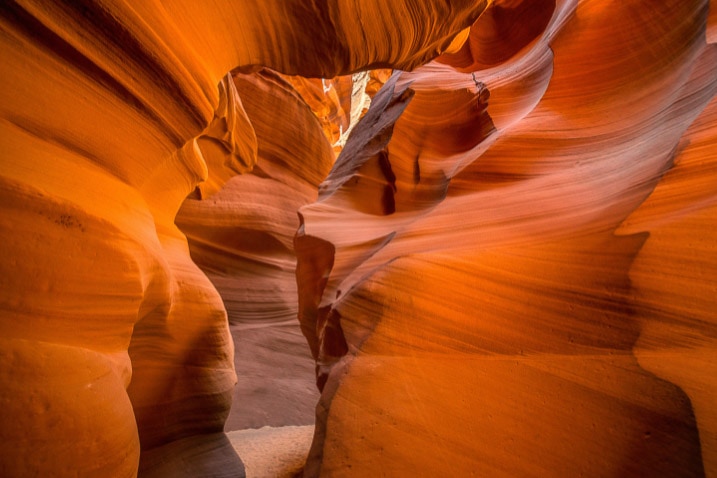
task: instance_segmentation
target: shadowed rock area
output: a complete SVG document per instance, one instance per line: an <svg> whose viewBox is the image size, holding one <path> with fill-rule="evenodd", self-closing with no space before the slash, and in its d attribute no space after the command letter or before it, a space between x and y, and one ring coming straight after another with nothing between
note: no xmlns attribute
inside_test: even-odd
<svg viewBox="0 0 717 478"><path fill-rule="evenodd" d="M717 6L714 1L478 0L315 1L285 0L132 2L120 0L10 0L0 4L0 355L0 477L255 477L486 476L717 477L717 234Z"/></svg>

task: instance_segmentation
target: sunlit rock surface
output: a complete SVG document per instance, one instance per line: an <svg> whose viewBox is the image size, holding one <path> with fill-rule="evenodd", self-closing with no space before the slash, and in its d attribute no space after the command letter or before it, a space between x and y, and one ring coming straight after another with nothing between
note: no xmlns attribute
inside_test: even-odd
<svg viewBox="0 0 717 478"><path fill-rule="evenodd" d="M27 0L0 3L0 233L3 245L0 291L0 476L244 476L244 466L224 432L231 406L255 410L259 400L286 423L307 410L277 410L258 376L276 365L284 391L299 390L290 380L310 363L290 367L274 352L299 357L296 316L314 359L321 396L306 476L717 476L716 354L717 264L715 228L717 149L717 25L714 1L629 1L305 1L48 2ZM238 427L268 424L240 411ZM393 78L362 72L378 68L395 70ZM342 154L326 180L335 147Z"/></svg>
<svg viewBox="0 0 717 478"><path fill-rule="evenodd" d="M390 76L391 71L387 68L360 72L350 75L339 76L329 79L306 78L299 76L286 77L309 106L320 122L325 135L331 144L336 154L340 153L341 149L346 142L353 128L367 111L373 97Z"/></svg>
<svg viewBox="0 0 717 478"><path fill-rule="evenodd" d="M717 418L714 413L717 316L714 221L716 147L714 98L717 87L717 52L707 36L708 2L557 2L497 2L475 23L463 48L411 73L401 73L372 102L385 111L370 110L345 147L315 204L301 209L303 227L297 236L302 321L310 325L323 391L308 473L332 476L599 476L714 476L717 471Z"/></svg>
<svg viewBox="0 0 717 478"><path fill-rule="evenodd" d="M1 298L2 386L0 473L4 476L134 476L138 472L145 476L242 476L243 466L222 433L236 379L226 310L214 286L191 260L187 240L173 222L185 198L198 187L202 198L218 190L233 173L248 172L257 161L258 135L227 72L265 65L289 74L324 77L348 74L374 64L412 69L438 54L483 10L485 2L396 1L343 5L338 2L274 1L238 2L51 2L27 0L0 4L0 135L3 147L0 173L3 247Z"/></svg>

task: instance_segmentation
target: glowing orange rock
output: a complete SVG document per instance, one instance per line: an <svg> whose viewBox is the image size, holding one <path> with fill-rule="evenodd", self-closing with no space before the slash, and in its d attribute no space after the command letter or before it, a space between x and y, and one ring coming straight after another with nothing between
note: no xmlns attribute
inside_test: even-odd
<svg viewBox="0 0 717 478"><path fill-rule="evenodd" d="M713 161L714 121L712 106L687 130L717 92L717 60L713 44L706 43L707 1L653 3L558 2L537 31L529 24L503 52L471 51L470 62L457 62L456 55L403 75L396 83L396 92L409 85L416 93L394 125L360 124L354 132L359 148L347 143L316 204L302 208L303 227L296 239L308 246L299 256L298 276L305 278L302 320L312 329L323 391L308 473L327 476L578 476L698 476L715 473L713 400L715 277L710 221L715 194L710 175L696 172ZM492 44L503 30L496 10L476 22L469 45ZM667 174L664 187L650 196L677 152L688 164ZM518 2L494 2L519 17L533 7ZM679 153L683 139L695 144ZM460 74L444 63L469 69Z"/></svg>
<svg viewBox="0 0 717 478"><path fill-rule="evenodd" d="M331 144L337 146L341 143L344 132L348 132L352 121L353 95L354 82L351 74L328 79L308 78L293 76L287 78L297 90L319 120L322 126L325 135Z"/></svg>
<svg viewBox="0 0 717 478"><path fill-rule="evenodd" d="M222 432L236 378L226 310L267 321L287 318L296 308L317 365L322 396L307 476L647 476L711 476L717 473L715 398L715 141L717 62L714 2L696 0L659 2L411 0L356 2L288 0L246 1L92 2L26 0L0 3L0 232L4 254L0 271L0 476L242 476L242 465ZM391 78L355 131L313 205L305 206L326 169L330 151L314 120L282 80L266 72L251 76L264 65L290 75L334 78L373 68L414 69L444 51L441 61ZM347 102L348 81L341 79L326 129L332 139L358 107ZM294 105L273 139L262 99L272 106ZM221 268L237 267L264 277L238 290ZM297 252L298 306L291 301L292 248ZM224 298L190 257L190 250L219 286ZM294 211L300 207L300 228L293 244ZM314 122L313 134L304 136L301 121ZM365 86L369 96L385 78ZM315 163L304 160L308 151L318 153ZM309 79L304 96L320 83Z"/></svg>
<svg viewBox="0 0 717 478"><path fill-rule="evenodd" d="M675 153L675 165L665 176L652 194L623 224L620 231L626 233L649 231L650 237L640 251L630 272L631 281L636 290L634 301L636 319L640 326L640 337L635 347L635 354L641 366L652 373L681 387L689 397L697 419L706 471L713 474L717 467L717 416L712 405L717 394L714 378L717 374L714 331L717 326L715 310L715 293L717 285L717 240L713 226L717 209L717 201L714 194L717 134L717 101L714 99L690 127L682 138L683 147Z"/></svg>
<svg viewBox="0 0 717 478"><path fill-rule="evenodd" d="M297 90L301 96L305 100L321 123L325 135L333 147L336 154L340 153L353 128L369 108L371 99L388 79L392 70L378 69L327 79L308 78L297 76L291 76L286 78Z"/></svg>
<svg viewBox="0 0 717 478"><path fill-rule="evenodd" d="M0 163L0 235L4 244L0 296L1 370L0 475L132 477L136 474L160 476L242 475L242 466L222 431L235 379L231 339L221 296L190 257L186 238L173 222L187 194L196 192L204 197L218 190L233 173L249 170L256 162L257 137L227 72L266 65L287 73L332 77L378 64L409 68L431 59L481 12L487 2L459 1L449 5L439 1L368 2L348 9L338 2L273 1L241 2L90 2L25 0L0 4L0 137L4 146Z"/></svg>

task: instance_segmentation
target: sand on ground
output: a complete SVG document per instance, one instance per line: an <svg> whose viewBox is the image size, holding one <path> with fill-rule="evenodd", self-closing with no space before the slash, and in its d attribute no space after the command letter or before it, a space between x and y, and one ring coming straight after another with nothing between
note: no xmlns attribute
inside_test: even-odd
<svg viewBox="0 0 717 478"><path fill-rule="evenodd" d="M301 426L265 427L258 429L249 429L232 431L226 433L232 445L241 458L245 466L247 478L291 478L297 475L302 469L309 451L314 431L314 425Z"/></svg>

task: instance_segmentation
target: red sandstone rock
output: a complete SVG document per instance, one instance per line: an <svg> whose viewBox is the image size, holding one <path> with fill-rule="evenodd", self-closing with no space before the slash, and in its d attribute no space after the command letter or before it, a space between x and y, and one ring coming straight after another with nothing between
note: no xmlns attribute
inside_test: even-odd
<svg viewBox="0 0 717 478"><path fill-rule="evenodd" d="M706 173L669 171L665 200L651 193L686 143L695 142L690 154L709 165L715 140L711 109L688 129L717 91L717 65L713 45L705 43L706 2L672 2L653 9L644 2L604 4L558 2L552 15L532 38L518 30L516 44L488 59L477 52L464 75L435 63L403 75L398 85L409 84L415 95L395 124L390 141L368 124L356 126L361 148L345 147L316 204L301 209L304 226L297 239L318 244L304 258L311 265L324 255L325 269L313 279L320 292L300 316L307 323L315 322L315 348L325 383L318 415L317 432L307 470L313 476L472 476L641 476L646 475L699 476L714 473L716 420L707 403L713 401L714 311L714 244L708 227L714 188ZM489 31L471 32L470 46L494 43ZM474 30L487 22L500 28L496 12L475 22ZM311 274L304 273L306 291L317 291Z"/></svg>
<svg viewBox="0 0 717 478"><path fill-rule="evenodd" d="M485 2L458 1L449 7L442 2L373 2L347 9L336 3L295 1L221 2L47 2L28 0L0 5L0 134L3 146L0 174L3 248L0 333L3 339L0 474L7 476L134 476L138 469L145 476L205 473L212 469L227 476L241 475L241 463L221 435L235 380L231 339L223 302L211 283L190 258L187 240L173 222L183 200L198 187L202 198L220 189L233 173L249 170L256 162L257 136L227 73L236 68L251 70L262 64L288 73L331 77L380 64L409 68L429 60L484 9ZM305 163L307 170L320 171L319 163Z"/></svg>
<svg viewBox="0 0 717 478"><path fill-rule="evenodd" d="M244 2L45 2L25 0L0 4L0 232L4 253L0 268L0 475L8 476L242 476L242 465L222 432L236 381L228 316L241 324L281 322L296 311L317 364L322 392L307 476L713 476L717 471L717 418L715 414L715 181L717 63L714 1L455 1L327 2L273 0ZM348 101L346 75L378 66L402 70L376 95L314 203L309 205L328 166L330 148L296 93L261 67L337 81L336 97L309 104L332 107L322 128L331 139L353 125L359 102ZM295 80L305 98L321 81ZM298 256L296 292L291 280L295 252ZM417 68L442 52L440 61Z"/></svg>
<svg viewBox="0 0 717 478"><path fill-rule="evenodd" d="M318 120L294 89L276 73L264 70L251 74L235 74L232 83L243 100L244 108L256 134L258 162L251 172L232 178L215 194L208 198L185 200L175 221L188 238L191 256L213 283L223 299L236 347L236 368L242 371L233 393L233 407L226 424L226 430L272 426L313 424L314 410L318 395L313 383L314 366L296 318L298 310L293 237L299 225L296 210L316 199L318 186L333 165L334 155Z"/></svg>

